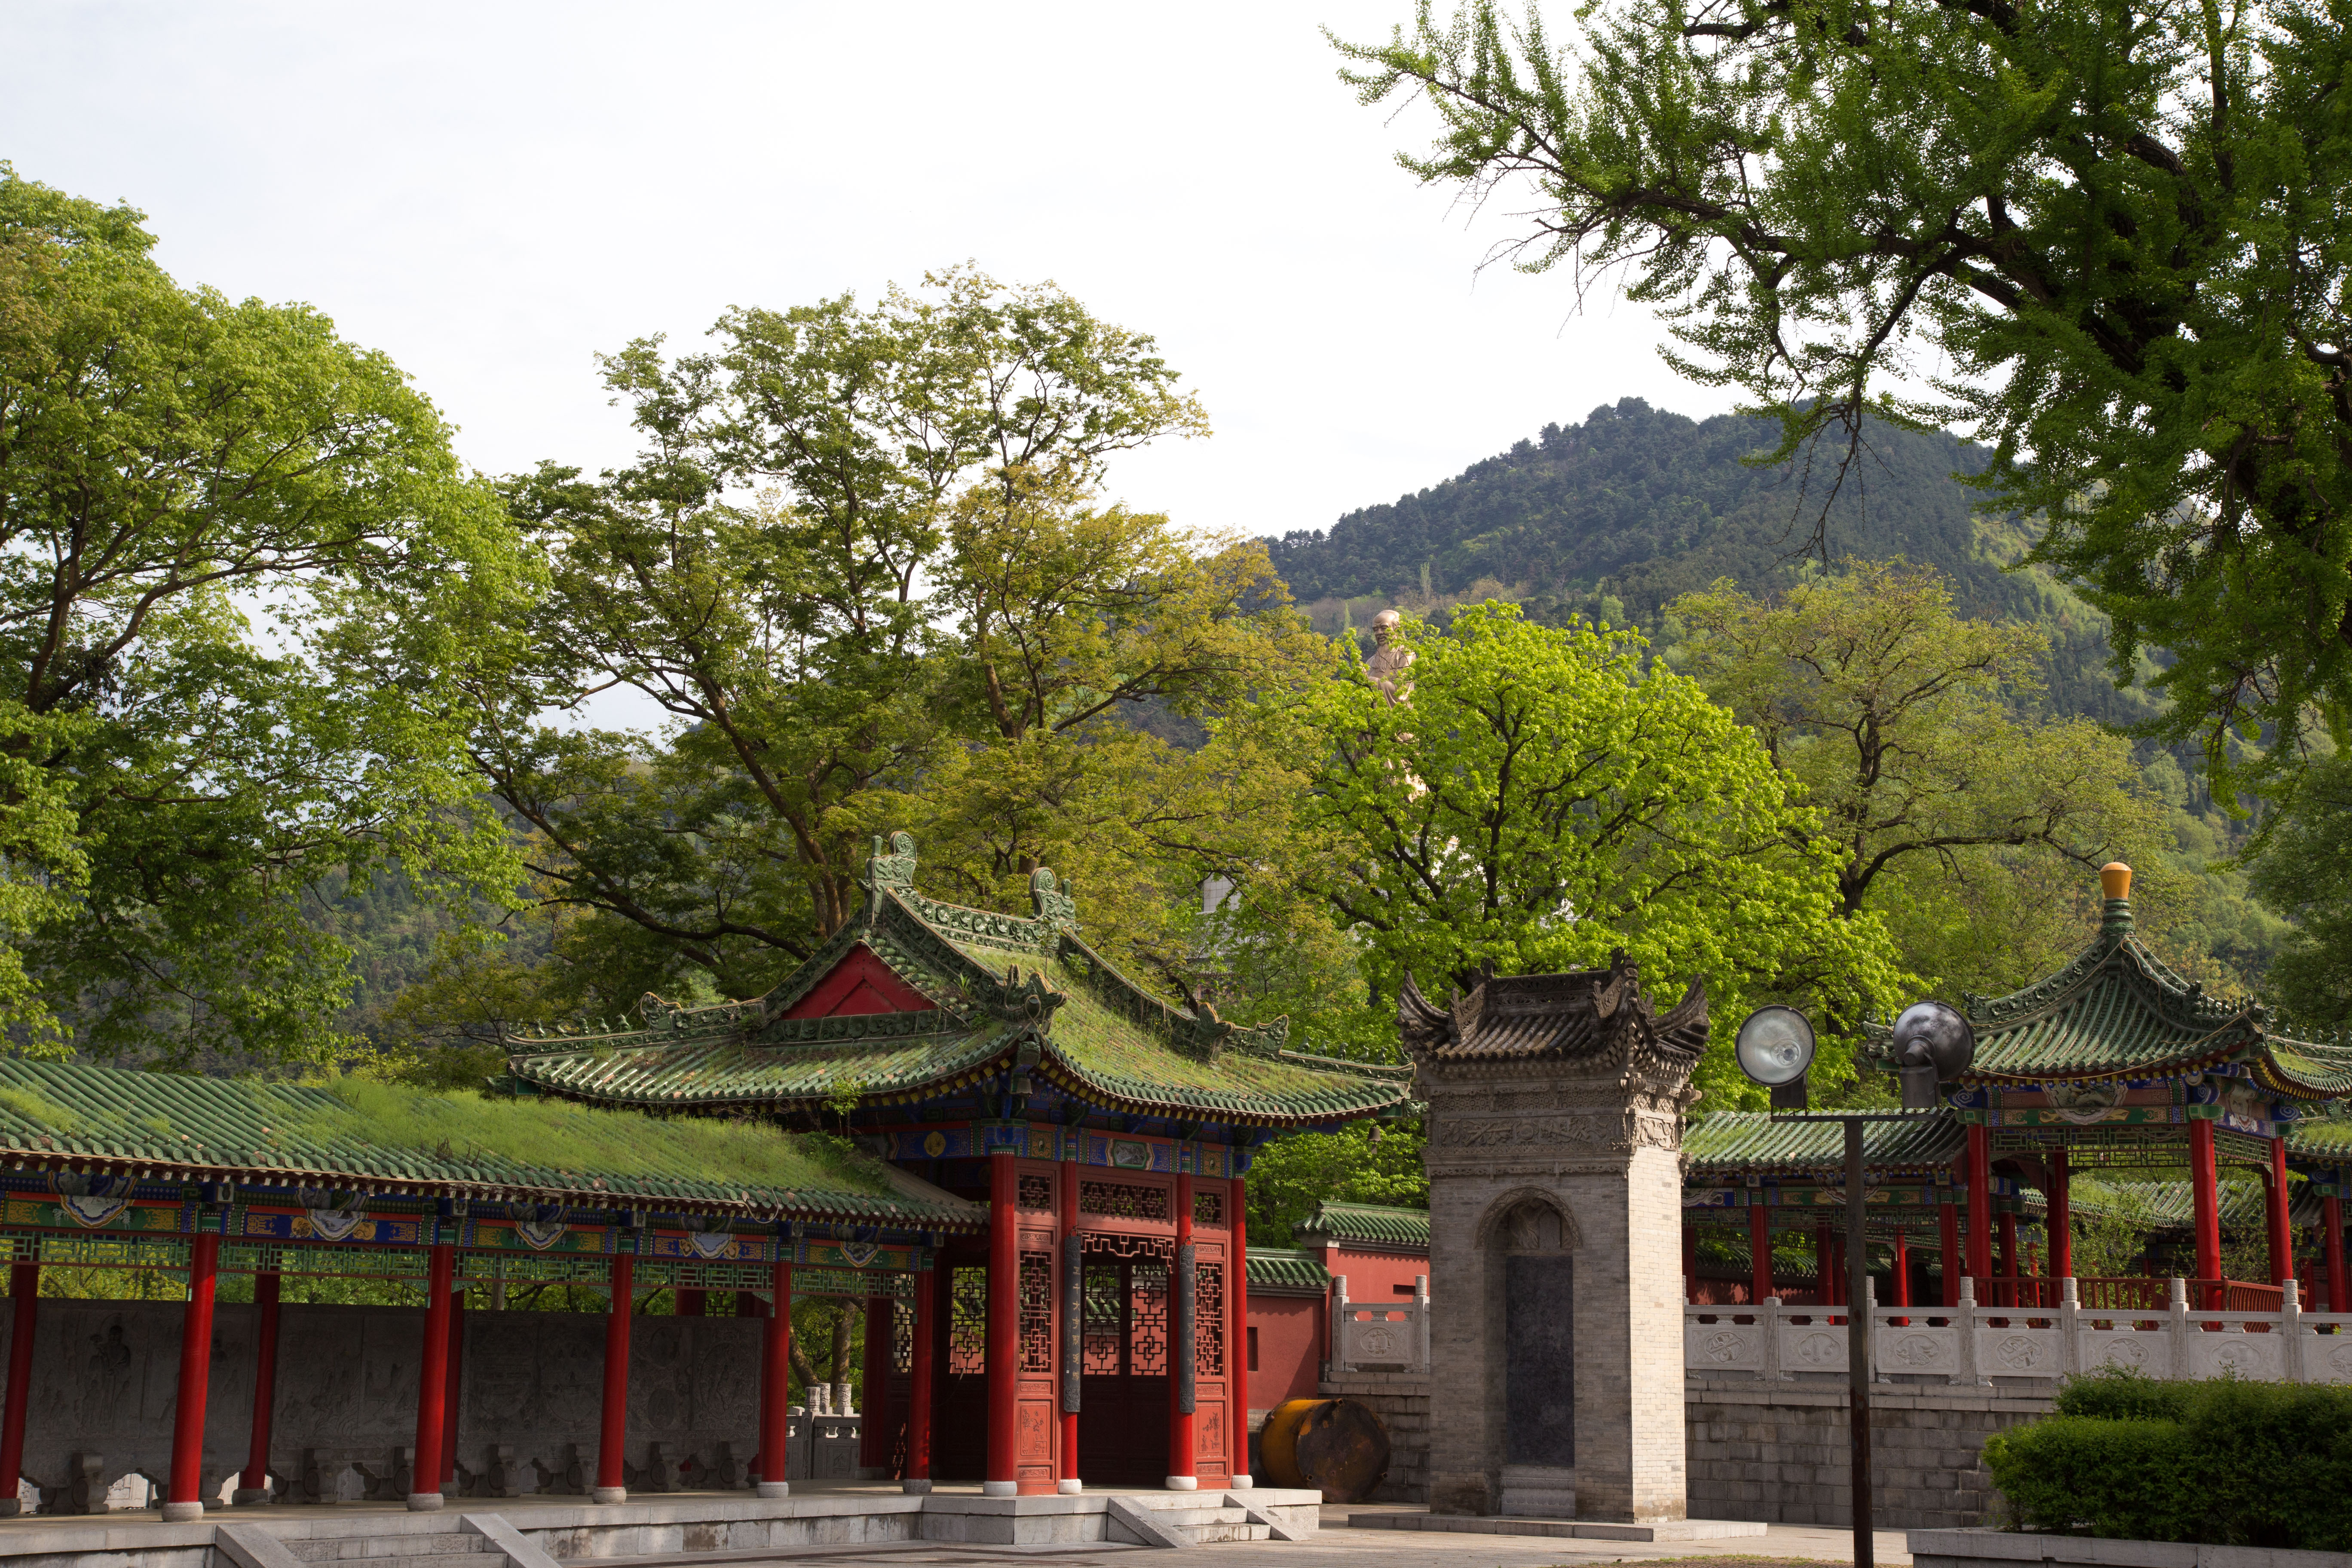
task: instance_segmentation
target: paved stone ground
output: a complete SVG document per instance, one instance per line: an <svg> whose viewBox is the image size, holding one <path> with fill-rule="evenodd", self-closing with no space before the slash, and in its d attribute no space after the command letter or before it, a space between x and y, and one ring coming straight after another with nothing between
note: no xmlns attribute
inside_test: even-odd
<svg viewBox="0 0 2352 1568"><path fill-rule="evenodd" d="M1717 1542L1642 1544L1524 1537L1346 1529L1349 1512L1420 1510L1332 1504L1324 1510L1323 1528L1314 1541L1292 1543L1220 1543L1196 1547L1173 1563L1199 1568L1572 1568L1602 1563L1689 1564L1696 1568L1805 1568L1853 1562L1850 1531L1809 1526L1769 1525L1767 1534ZM729 1560L728 1568L803 1563L826 1568L1004 1568L1013 1563L1092 1565L1120 1559L1124 1568L1143 1568L1139 1546L1025 1548L910 1543L888 1548L832 1547ZM1874 1539L1875 1562L1885 1568L1906 1568L1911 1562L1902 1532L1879 1532ZM688 1559L627 1559L634 1568Z"/></svg>

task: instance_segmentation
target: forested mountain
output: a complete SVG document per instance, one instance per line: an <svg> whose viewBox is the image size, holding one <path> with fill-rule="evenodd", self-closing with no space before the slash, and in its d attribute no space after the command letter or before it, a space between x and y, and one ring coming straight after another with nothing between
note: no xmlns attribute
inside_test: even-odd
<svg viewBox="0 0 2352 1568"><path fill-rule="evenodd" d="M1828 556L1912 560L1945 572L1964 614L2032 619L2052 637L2048 701L2055 710L2126 723L2147 715L2145 699L2113 686L2100 617L2037 572L2004 572L2027 542L2017 523L1976 516L1979 496L1952 477L1982 471L1987 453L1953 436L1871 426L1862 458L1837 487L1834 453L1773 468L1749 468L1741 459L1775 445L1778 426L1727 415L1698 422L1629 397L1565 428L1557 425L1424 490L1344 515L1327 531L1296 531L1268 543L1276 569L1326 631L1392 602L1434 608L1452 599L1504 596L1521 600L1538 619L1557 620L1575 611L1655 627L1668 601L1727 576L1753 593L1794 571L1824 516Z"/></svg>

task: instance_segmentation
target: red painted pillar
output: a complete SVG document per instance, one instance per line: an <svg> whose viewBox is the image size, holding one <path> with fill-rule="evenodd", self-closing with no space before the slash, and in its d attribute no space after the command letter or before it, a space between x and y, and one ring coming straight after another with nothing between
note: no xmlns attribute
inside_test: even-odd
<svg viewBox="0 0 2352 1568"><path fill-rule="evenodd" d="M919 1259L915 1278L915 1318L911 1353L907 1470L902 1490L911 1493L929 1492L931 1488L930 1468L934 1345L936 1333L935 1301L937 1273L927 1259Z"/></svg>
<svg viewBox="0 0 2352 1568"><path fill-rule="evenodd" d="M2269 1180L2268 1235L2272 1284L2282 1284L2294 1274L2290 1222L2290 1194L2284 1139L2281 1136L2272 1139Z"/></svg>
<svg viewBox="0 0 2352 1568"><path fill-rule="evenodd" d="M1943 1305L1948 1308L1958 1305L1961 1280L1966 1272L1961 1254L1959 1212L1956 1193L1949 1186L1943 1188L1938 1207L1938 1217Z"/></svg>
<svg viewBox="0 0 2352 1568"><path fill-rule="evenodd" d="M2050 1190L2047 1196L2051 1215L2046 1227L2050 1236L2050 1279L2069 1279L2074 1273L2074 1205L2068 1194L2074 1182L2074 1173L2066 1168L2066 1151L2063 1146L2050 1151Z"/></svg>
<svg viewBox="0 0 2352 1568"><path fill-rule="evenodd" d="M2340 1196L2329 1195L2322 1203L2323 1253L2328 1283L2328 1310L2335 1313L2352 1312L2352 1282L2347 1281L2341 1202Z"/></svg>
<svg viewBox="0 0 2352 1568"><path fill-rule="evenodd" d="M2218 1204L2218 1175L2212 1122L2200 1117L2189 1122L2196 1265L2200 1280L2215 1281L2204 1287L2202 1307L2209 1311L2221 1310L2222 1289L2221 1285L2221 1250Z"/></svg>
<svg viewBox="0 0 2352 1568"><path fill-rule="evenodd" d="M626 1432L626 1401L634 1275L634 1253L617 1250L612 1260L604 1354L597 1477L591 1500L601 1504L620 1502L626 1500L625 1458ZM616 1245L627 1245L629 1237L616 1237Z"/></svg>
<svg viewBox="0 0 2352 1568"><path fill-rule="evenodd" d="M454 1247L443 1241L431 1247L420 1365L419 1401L408 1508L423 1512L440 1509L444 1502L438 1485L446 1428L450 1290L454 1267Z"/></svg>
<svg viewBox="0 0 2352 1568"><path fill-rule="evenodd" d="M1769 1219L1769 1210L1765 1202L1765 1191L1761 1186L1748 1191L1751 1258L1750 1306L1761 1306L1768 1297L1777 1294L1772 1268Z"/></svg>
<svg viewBox="0 0 2352 1568"><path fill-rule="evenodd" d="M982 1496L1017 1496L1016 1430L1018 1307L1015 1149L1000 1147L991 1152L991 1220L986 1321L986 1468Z"/></svg>
<svg viewBox="0 0 2352 1568"><path fill-rule="evenodd" d="M887 1379L891 1369L896 1301L894 1297L869 1297L866 1302L862 1403L862 1464L877 1469L890 1464L893 1433L887 1418L888 1404Z"/></svg>
<svg viewBox="0 0 2352 1568"><path fill-rule="evenodd" d="M1992 1277L1992 1200L1989 1127L1979 1122L1968 1127L1969 1191L1966 1270L1970 1277L1983 1280Z"/></svg>
<svg viewBox="0 0 2352 1568"><path fill-rule="evenodd" d="M170 1483L162 1518L168 1522L188 1521L202 1517L202 1461L219 1239L217 1229L202 1229L194 1238L191 1252L187 1300L184 1307ZM214 1215L200 1210L199 1225L215 1225Z"/></svg>
<svg viewBox="0 0 2352 1568"><path fill-rule="evenodd" d="M36 1333L39 1281L39 1264L17 1261L10 1269L10 1288L12 1317L5 1410L0 1412L0 1518L16 1515L21 1505L16 1490L22 1478L23 1446L28 1403L31 1360Z"/></svg>
<svg viewBox="0 0 2352 1568"><path fill-rule="evenodd" d="M1057 1309L1075 1298L1083 1314L1083 1257L1072 1244L1079 1235L1077 1137L1065 1133L1065 1157L1061 1163L1058 1199L1058 1252L1064 1270L1080 1270L1077 1279L1066 1279L1057 1300ZM1076 1495L1083 1490L1079 1455L1079 1412L1062 1408L1059 1412L1059 1459L1056 1492ZM1062 1323L1056 1338L1056 1402L1059 1406L1061 1384L1060 1351L1064 1342L1082 1345L1082 1323Z"/></svg>
<svg viewBox="0 0 2352 1568"><path fill-rule="evenodd" d="M446 1489L456 1481L464 1342L465 1289L453 1286L450 1306L450 1320L445 1394L441 1481Z"/></svg>
<svg viewBox="0 0 2352 1568"><path fill-rule="evenodd" d="M790 1405L789 1400L792 1279L791 1241L780 1237L778 1245L786 1251L772 1265L772 1299L763 1337L760 1476L755 1492L761 1498L788 1497Z"/></svg>
<svg viewBox="0 0 2352 1568"><path fill-rule="evenodd" d="M257 1310L256 1366L248 1458L231 1502L239 1506L264 1504L269 1500L268 1466L274 1404L274 1389L282 1277L273 1272L255 1277L255 1303Z"/></svg>
<svg viewBox="0 0 2352 1568"><path fill-rule="evenodd" d="M1180 1357L1192 1358L1196 1349L1189 1337L1182 1342L1171 1332L1168 1350L1170 1402L1167 1485L1171 1489L1190 1490L1197 1489L1196 1418L1193 1412L1181 1407L1179 1392L1184 1382L1180 1373ZM1175 1198L1176 1257L1171 1263L1170 1284L1171 1308L1181 1290L1198 1301L1193 1281L1181 1277L1186 1267L1187 1248L1192 1245L1192 1185L1191 1173L1180 1171L1176 1178Z"/></svg>
<svg viewBox="0 0 2352 1568"><path fill-rule="evenodd" d="M1231 1180L1228 1196L1231 1245L1228 1297L1231 1322L1226 1337L1229 1367L1231 1454L1229 1461L1230 1486L1240 1490L1254 1487L1248 1450L1250 1404L1248 1341L1246 1215L1244 1180L1238 1175Z"/></svg>
<svg viewBox="0 0 2352 1568"><path fill-rule="evenodd" d="M1906 1233L1898 1230L1895 1240L1893 1268L1893 1304L1901 1307L1912 1306L1911 1296L1910 1271Z"/></svg>
<svg viewBox="0 0 2352 1568"><path fill-rule="evenodd" d="M706 1290L702 1289L681 1288L676 1291L676 1315L685 1317L701 1317L706 1315Z"/></svg>

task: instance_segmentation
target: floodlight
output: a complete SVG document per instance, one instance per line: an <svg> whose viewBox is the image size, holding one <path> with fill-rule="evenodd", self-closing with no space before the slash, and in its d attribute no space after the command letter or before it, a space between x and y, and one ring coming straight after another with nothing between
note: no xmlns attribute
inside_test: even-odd
<svg viewBox="0 0 2352 1568"><path fill-rule="evenodd" d="M1945 1003L1927 999L1913 1005L1898 1016L1892 1031L1892 1047L1899 1066L1931 1062L1943 1080L1956 1079L1972 1064L1975 1041L1972 1028L1963 1015Z"/></svg>
<svg viewBox="0 0 2352 1568"><path fill-rule="evenodd" d="M1741 1025L1736 1039L1735 1055L1739 1068L1752 1081L1769 1089L1783 1089L1802 1079L1815 1054L1815 1037L1808 1019L1795 1008L1773 1004L1757 1010Z"/></svg>

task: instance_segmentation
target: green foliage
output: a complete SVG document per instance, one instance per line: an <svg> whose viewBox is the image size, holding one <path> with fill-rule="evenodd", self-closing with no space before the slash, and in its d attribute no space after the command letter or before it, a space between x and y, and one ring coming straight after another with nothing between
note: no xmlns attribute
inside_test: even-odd
<svg viewBox="0 0 2352 1568"><path fill-rule="evenodd" d="M2352 109L2339 89L2352 49L2340 13L2299 0L2148 8L2052 0L1982 5L1618 0L1576 10L1573 40L1558 48L1535 11L1515 27L1494 0L1472 0L1444 23L1426 0L1385 45L1340 45L1364 103L1414 94L1439 117L1438 140L1405 168L1530 217L1516 253L1525 269L1625 270L1630 298L1660 310L1680 342L1668 360L1700 383L1736 386L1782 426L1780 462L1829 436L1847 486L1865 479L1866 420L1970 427L1994 448L1979 481L2001 506L2049 520L2038 553L2113 617L2119 674L2149 647L2172 656L2148 683L2173 700L2159 730L2202 739L2217 773L2233 768L2232 738L2270 742L2260 766L2292 763L2314 711L2340 735L2352 724L2352 353L2343 311L2352 246Z"/></svg>
<svg viewBox="0 0 2352 1568"><path fill-rule="evenodd" d="M665 1119L549 1100L496 1099L463 1090L425 1095L373 1078L348 1075L325 1080L337 1105L288 1119L286 1134L323 1143L362 1143L430 1152L442 1159L515 1163L554 1170L642 1176L690 1174L701 1179L723 1177L778 1187L809 1187L872 1194L888 1190L879 1167L832 1138L788 1135L764 1125L705 1118Z"/></svg>
<svg viewBox="0 0 2352 1568"><path fill-rule="evenodd" d="M303 890L322 878L385 866L430 876L462 901L477 888L498 899L515 874L508 843L470 783L461 676L504 642L532 583L495 495L459 469L445 423L387 359L343 342L318 311L181 288L154 263L139 213L71 198L0 167L0 1026L14 1048L185 1064L204 1056L318 1060L346 1044L333 1021L350 984L346 946L302 919Z"/></svg>
<svg viewBox="0 0 2352 1568"><path fill-rule="evenodd" d="M2352 1542L2352 1389L2224 1380L2192 1383L2160 1382L2126 1372L2068 1380L2058 1394L2055 1416L1996 1434L1984 1446L1986 1466L2022 1528L2121 1539L2177 1541L2337 1552Z"/></svg>
<svg viewBox="0 0 2352 1568"><path fill-rule="evenodd" d="M1297 753L1320 759L1297 805L1303 837L1320 847L1292 873L1329 902L1364 943L1366 970L1389 996L1409 971L1435 990L1472 984L1486 963L1504 974L1598 966L1622 947L1638 962L1653 992L1670 998L1702 978L1717 1016L1733 1016L1764 996L1799 998L1830 1020L1822 1081L1847 1076L1853 1026L1892 1005L1910 984L1875 915L1840 912L1833 861L1817 846L1818 816L1799 804L1757 740L1691 680L1656 664L1642 668L1640 637L1629 633L1535 626L1510 605L1466 606L1442 637L1409 622L1402 633L1416 652L1410 708L1390 708L1349 649L1347 678L1262 705L1255 721L1291 731ZM1749 1096L1721 1033L1698 1078L1705 1092L1735 1103Z"/></svg>
<svg viewBox="0 0 2352 1568"><path fill-rule="evenodd" d="M1364 626L1378 610L1398 604L1434 620L1451 604L1498 597L1520 601L1531 619L1556 626L1576 614L1601 624L1640 626L1664 649L1677 641L1665 624L1670 603L1727 579L1749 595L1768 598L1801 579L1808 527L1825 507L1824 551L1872 561L1902 557L1941 573L1960 612L1973 618L2030 622L2051 645L2040 668L2050 712L2119 723L2138 721L2155 711L2143 693L2118 691L2106 670L2105 618L2053 583L2045 569L2006 570L2029 542L2015 527L1977 515L1978 498L1955 477L1979 473L1990 453L1940 431L1918 432L1874 420L1868 426L1867 483L1833 490L1827 465L1751 466L1742 459L1770 448L1778 431L1767 422L1725 415L1697 422L1630 397L1511 449L1396 502L1348 513L1325 531L1297 531L1268 543L1274 564L1326 633ZM1436 594L1424 599L1415 579L1427 562Z"/></svg>
<svg viewBox="0 0 2352 1568"><path fill-rule="evenodd" d="M1423 1133L1415 1130L1377 1130L1358 1122L1334 1133L1295 1133L1276 1140L1255 1153L1247 1176L1248 1233L1252 1245L1281 1247L1292 1245L1293 1228L1324 1200L1355 1202L1410 1208L1427 1208L1429 1184L1422 1163Z"/></svg>
<svg viewBox="0 0 2352 1568"><path fill-rule="evenodd" d="M673 359L645 340L605 361L606 384L631 410L646 447L636 463L592 481L553 464L509 483L509 505L552 557L552 589L529 631L532 657L485 691L476 749L491 788L528 828L541 895L590 916L562 937L557 955L613 998L709 985L728 997L761 994L815 949L866 896L856 882L877 832L917 831L927 886L967 902L1026 910L1028 876L1047 860L1084 889L1091 924L1130 943L1140 973L1169 969L1182 957L1177 898L1236 819L1234 769L1172 745L1129 713L1186 726L1247 690L1328 666L1321 643L1299 628L1256 545L1183 537L1163 517L1098 505L1090 492L1110 454L1163 437L1205 434L1205 418L1147 337L1101 321L1051 286L1014 289L961 269L863 309L847 297L794 310L731 311L717 327L718 352ZM658 737L562 730L541 716L611 684L635 686L672 721Z"/></svg>
<svg viewBox="0 0 2352 1568"><path fill-rule="evenodd" d="M2275 823L2250 868L2252 889L2272 907L2294 918L2297 927L2269 968L2266 986L2294 1027L2316 1033L2352 1030L2352 752L2341 752L2314 766L2284 819Z"/></svg>

